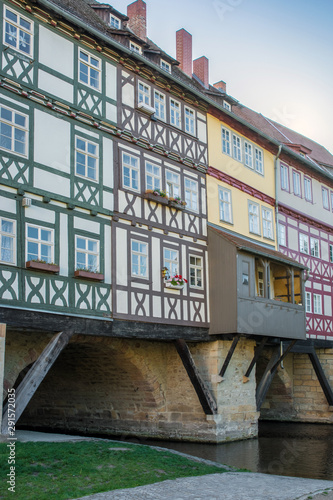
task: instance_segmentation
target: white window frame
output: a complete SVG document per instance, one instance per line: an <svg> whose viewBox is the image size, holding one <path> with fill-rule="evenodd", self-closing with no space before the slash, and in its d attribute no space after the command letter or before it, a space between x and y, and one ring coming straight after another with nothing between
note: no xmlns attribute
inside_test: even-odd
<svg viewBox="0 0 333 500"><path fill-rule="evenodd" d="M176 127L177 128L181 128L181 103L174 99L170 99L170 124Z"/></svg>
<svg viewBox="0 0 333 500"><path fill-rule="evenodd" d="M255 168L254 167L253 162L253 146L250 142L246 141L244 141L244 160L245 166L246 166L251 169Z"/></svg>
<svg viewBox="0 0 333 500"><path fill-rule="evenodd" d="M280 182L281 190L288 191L289 193L289 167L286 165L281 163L280 166Z"/></svg>
<svg viewBox="0 0 333 500"><path fill-rule="evenodd" d="M151 87L143 82L142 81L138 81L138 104L143 103L149 106L151 105Z"/></svg>
<svg viewBox="0 0 333 500"><path fill-rule="evenodd" d="M5 151L9 151L13 153L22 157L28 157L28 146L29 124L29 118L27 115L7 106L0 104L0 149ZM11 143L10 148L7 148L2 145L2 127L10 127L10 141ZM9 111L12 115L11 121L7 119L2 117L2 110ZM15 146L17 142L24 145L24 153L15 150ZM25 126L16 124L16 116L18 116L25 119ZM17 132L24 134L24 141L17 141L15 138ZM8 138L8 135L4 135L4 137Z"/></svg>
<svg viewBox="0 0 333 500"><path fill-rule="evenodd" d="M142 47L139 45L131 41L130 40L129 46L130 50L134 51L135 53L142 54Z"/></svg>
<svg viewBox="0 0 333 500"><path fill-rule="evenodd" d="M333 263L333 244L329 244L329 262L332 263Z"/></svg>
<svg viewBox="0 0 333 500"><path fill-rule="evenodd" d="M167 72L171 74L171 64L162 59L160 61L160 65L161 69L162 69Z"/></svg>
<svg viewBox="0 0 333 500"><path fill-rule="evenodd" d="M258 273L257 275L258 283L257 296L262 297L264 297L265 290L264 287L264 268L262 267L258 267L257 272Z"/></svg>
<svg viewBox="0 0 333 500"><path fill-rule="evenodd" d="M140 191L140 158L131 154L127 152L123 151L122 154L122 176L123 186L125 189L129 189L136 192ZM125 168L129 168L129 176L125 176ZM125 180L126 177L128 177L130 181L129 185L126 185ZM127 156L130 158L130 162L125 161L125 156ZM134 181L138 182L137 183L137 187L135 187ZM132 162L133 159L133 164Z"/></svg>
<svg viewBox="0 0 333 500"><path fill-rule="evenodd" d="M155 112L154 117L159 119L163 121L166 121L166 99L165 94L162 93L157 90L154 90L154 102Z"/></svg>
<svg viewBox="0 0 333 500"><path fill-rule="evenodd" d="M44 260L48 263L54 263L54 229L49 227L42 226L31 223L26 223L26 261L33 260ZM32 259L28 257L28 251L29 241L38 245L37 259ZM50 248L50 255L49 260L45 260L44 256L42 256L41 249L42 245ZM34 238L28 235L28 231L29 227L34 228L38 230L38 237ZM50 241L46 241L41 238L41 231L46 231L50 233L51 237Z"/></svg>
<svg viewBox="0 0 333 500"><path fill-rule="evenodd" d="M77 270L82 269L91 272L100 272L100 242L98 239L77 234L75 237L75 269ZM78 263L77 254L79 253L85 255L85 262L84 267ZM89 247L89 242L97 243L97 251L89 250L88 245ZM78 248L78 239L85 240L85 249ZM96 259L96 264L93 268L88 262L91 255Z"/></svg>
<svg viewBox="0 0 333 500"><path fill-rule="evenodd" d="M226 102L228 101L223 100L223 108L229 110L227 111L231 111L231 107L230 103Z"/></svg>
<svg viewBox="0 0 333 500"><path fill-rule="evenodd" d="M312 305L311 296L311 292L306 291L305 294L305 312L308 313L312 313Z"/></svg>
<svg viewBox="0 0 333 500"><path fill-rule="evenodd" d="M75 175L96 182L98 181L99 159L99 148L98 144L92 141L86 139L80 136L75 136ZM77 169L78 167L77 154L82 154L85 159L84 167L85 171L85 174L78 173ZM95 161L94 171L96 176L92 177L87 173L89 172L88 167L91 169L92 167L88 165L90 159ZM85 143L85 149L80 149L78 145L78 140L79 140ZM96 148L96 153L89 152L89 146L91 145Z"/></svg>
<svg viewBox="0 0 333 500"><path fill-rule="evenodd" d="M295 170L292 171L293 185L293 192L295 196L301 197L301 177L300 173Z"/></svg>
<svg viewBox="0 0 333 500"><path fill-rule="evenodd" d="M273 240L274 240L273 219L273 211L270 209L266 207L262 207L262 221L263 233L263 237Z"/></svg>
<svg viewBox="0 0 333 500"><path fill-rule="evenodd" d="M304 176L304 197L306 201L312 202L312 182L310 178L306 176Z"/></svg>
<svg viewBox="0 0 333 500"><path fill-rule="evenodd" d="M310 238L310 255L314 257L319 258L320 257L319 248L319 241L317 238L311 237Z"/></svg>
<svg viewBox="0 0 333 500"><path fill-rule="evenodd" d="M233 158L238 161L241 162L242 162L242 142L241 137L233 133L232 136L232 142Z"/></svg>
<svg viewBox="0 0 333 500"><path fill-rule="evenodd" d="M201 289L203 289L203 258L200 256L190 254L189 257L189 277L188 281L190 288ZM191 259L195 259L195 263L191 263ZM199 280L201 281L201 285L197 285ZM192 284L192 279L194 276L194 284ZM194 275L193 277L191 271L194 271ZM199 264L196 262L200 262Z"/></svg>
<svg viewBox="0 0 333 500"><path fill-rule="evenodd" d="M146 161L145 164L145 170L146 176L145 174L146 182L146 189L156 190L157 189L161 190L161 169L160 165L152 163L151 161ZM157 169L158 173L156 171Z"/></svg>
<svg viewBox="0 0 333 500"><path fill-rule="evenodd" d="M170 170L166 170L165 173L166 189L166 193L168 197L176 198L177 197L181 197L180 176L179 174Z"/></svg>
<svg viewBox="0 0 333 500"><path fill-rule="evenodd" d="M248 200L248 210L249 228L249 232L253 234L260 235L261 235L260 230L260 208L259 204Z"/></svg>
<svg viewBox="0 0 333 500"><path fill-rule="evenodd" d="M264 155L262 150L256 147L255 148L255 170L258 174L263 175L264 173Z"/></svg>
<svg viewBox="0 0 333 500"><path fill-rule="evenodd" d="M101 59L95 56L96 55L92 55L87 51L79 47L79 59L78 78L80 83L96 91L101 91ZM81 75L81 64L88 69L88 82L82 80ZM96 86L91 83L92 79L92 71L96 71L98 78L97 77L98 86ZM81 53L88 57L88 61L81 59ZM98 67L92 63L92 60L94 60L98 63Z"/></svg>
<svg viewBox="0 0 333 500"><path fill-rule="evenodd" d="M221 128L222 140L222 152L227 155L230 156L232 156L231 151L231 131L224 127Z"/></svg>
<svg viewBox="0 0 333 500"><path fill-rule="evenodd" d="M186 208L192 211L197 212L199 211L199 198L198 183L197 181L187 177L186 178L185 176L184 181Z"/></svg>
<svg viewBox="0 0 333 500"><path fill-rule="evenodd" d="M309 240L309 236L303 233L300 233L299 236L299 240L300 252L309 255L310 253Z"/></svg>
<svg viewBox="0 0 333 500"><path fill-rule="evenodd" d="M18 52L26 56L31 58L33 56L34 28L34 23L28 18L20 14L16 11L4 5L4 11L3 18L4 16L3 29L3 42L5 46L9 47ZM8 42L6 42L6 29L10 26L17 30L16 37L16 41L15 45ZM30 48L29 52L20 49L20 40L22 40L22 35L24 34L30 37ZM12 20L7 17L7 11L17 16L17 21ZM25 22L30 24L30 29L21 25L21 22Z"/></svg>
<svg viewBox="0 0 333 500"><path fill-rule="evenodd" d="M194 136L196 135L195 126L195 111L189 107L185 106L184 111L184 118L185 126L184 124L185 132L187 133Z"/></svg>
<svg viewBox="0 0 333 500"><path fill-rule="evenodd" d="M322 186L322 198L323 208L327 210L331 209L330 208L329 197L329 193L327 188Z"/></svg>
<svg viewBox="0 0 333 500"><path fill-rule="evenodd" d="M320 294L313 293L313 313L315 314L322 315L322 295Z"/></svg>
<svg viewBox="0 0 333 500"><path fill-rule="evenodd" d="M109 23L110 27L114 28L115 29L121 29L121 20L117 17L112 14L110 14L110 21Z"/></svg>
<svg viewBox="0 0 333 500"><path fill-rule="evenodd" d="M166 277L169 278L180 273L179 252L179 251L174 249L174 248L165 247L163 251L163 266L167 268L168 270ZM170 252L170 258L166 258L166 252ZM172 257L175 256L175 258Z"/></svg>
<svg viewBox="0 0 333 500"><path fill-rule="evenodd" d="M131 276L135 278L148 279L149 275L148 264L148 242L146 242L141 240L131 239ZM134 265L138 267L138 274L133 271ZM134 256L138 257L138 263L134 263L133 258ZM138 250L136 250L132 247L134 243L138 245ZM145 265L143 265L143 257L145 260ZM142 247L144 247L144 251L140 251ZM145 267L145 273L142 272Z"/></svg>
<svg viewBox="0 0 333 500"><path fill-rule="evenodd" d="M16 221L12 219L5 217L0 217L0 262L9 265L15 265L16 263ZM5 238L9 238L11 241L11 260L3 260L2 258L3 240ZM3 222L8 222L12 224L13 224L13 232L8 232L2 229L2 226ZM5 251L9 249L4 248Z"/></svg>
<svg viewBox="0 0 333 500"><path fill-rule="evenodd" d="M283 246L287 246L286 239L286 227L283 223L282 225L279 221L278 226L278 239L279 245Z"/></svg>
<svg viewBox="0 0 333 500"><path fill-rule="evenodd" d="M221 186L218 187L219 199L219 211L220 221L221 221L233 224L232 203L232 195L231 190L228 189Z"/></svg>

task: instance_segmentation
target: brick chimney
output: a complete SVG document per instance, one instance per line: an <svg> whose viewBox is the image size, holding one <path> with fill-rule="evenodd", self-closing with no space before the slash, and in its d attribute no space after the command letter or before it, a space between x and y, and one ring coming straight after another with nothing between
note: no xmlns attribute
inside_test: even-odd
<svg viewBox="0 0 333 500"><path fill-rule="evenodd" d="M148 39L147 38L147 33L146 10L146 3L142 0L137 0L131 4L127 8L127 16L129 17L128 26L137 36L144 40Z"/></svg>
<svg viewBox="0 0 333 500"><path fill-rule="evenodd" d="M226 93L226 82L225 82L221 80L221 81L218 82L213 84L214 87L221 90Z"/></svg>
<svg viewBox="0 0 333 500"><path fill-rule="evenodd" d="M188 76L192 78L192 35L184 29L181 29L176 32L176 59L180 62L180 67Z"/></svg>
<svg viewBox="0 0 333 500"><path fill-rule="evenodd" d="M199 78L206 88L210 87L209 86L209 60L204 56L201 57L193 61L193 73Z"/></svg>

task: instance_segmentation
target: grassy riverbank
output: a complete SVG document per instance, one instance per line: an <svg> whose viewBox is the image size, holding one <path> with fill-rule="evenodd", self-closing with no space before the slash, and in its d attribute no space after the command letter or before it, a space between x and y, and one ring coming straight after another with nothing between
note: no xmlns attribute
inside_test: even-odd
<svg viewBox="0 0 333 500"><path fill-rule="evenodd" d="M18 500L62 500L81 497L87 495L116 489L133 487L181 477L197 476L225 471L219 467L198 462L172 453L166 450L157 450L145 446L106 441L85 441L81 442L50 443L42 442L16 443L15 450L15 493L8 491L9 468L8 459L10 450L5 443L0 443L0 499L14 498Z"/></svg>

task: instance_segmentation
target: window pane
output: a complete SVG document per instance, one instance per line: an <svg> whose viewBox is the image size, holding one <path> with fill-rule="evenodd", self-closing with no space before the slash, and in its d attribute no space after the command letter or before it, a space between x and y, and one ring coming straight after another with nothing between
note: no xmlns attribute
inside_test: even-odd
<svg viewBox="0 0 333 500"><path fill-rule="evenodd" d="M41 229L41 240L44 241L51 242L51 231L46 231L48 230Z"/></svg>
<svg viewBox="0 0 333 500"><path fill-rule="evenodd" d="M28 227L28 237L31 238L38 239L38 229L37 227L29 226Z"/></svg>
<svg viewBox="0 0 333 500"><path fill-rule="evenodd" d="M85 251L86 247L86 240L82 238L77 238L76 241L76 247L79 249L84 249Z"/></svg>

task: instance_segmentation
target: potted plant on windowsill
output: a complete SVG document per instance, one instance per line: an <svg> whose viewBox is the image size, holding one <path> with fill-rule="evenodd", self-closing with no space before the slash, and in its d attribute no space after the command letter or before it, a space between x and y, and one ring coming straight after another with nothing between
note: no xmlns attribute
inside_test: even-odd
<svg viewBox="0 0 333 500"><path fill-rule="evenodd" d="M165 286L166 288L170 288L180 290L184 288L186 283L187 283L187 280L180 275L176 275L172 277L165 280Z"/></svg>
<svg viewBox="0 0 333 500"><path fill-rule="evenodd" d="M79 268L74 271L74 277L79 278L96 281L103 281L104 279L104 274L103 274L96 270L93 270L85 268Z"/></svg>
<svg viewBox="0 0 333 500"><path fill-rule="evenodd" d="M153 190L151 189L147 189L145 193L144 198L151 201L165 205L169 204L168 203L168 196L167 196L165 191L158 189Z"/></svg>
<svg viewBox="0 0 333 500"><path fill-rule="evenodd" d="M169 207L175 208L178 210L184 210L186 206L187 203L185 201L181 200L181 198L177 196L178 197L170 197L169 200L168 205L169 203Z"/></svg>
<svg viewBox="0 0 333 500"><path fill-rule="evenodd" d="M60 268L57 264L53 263L49 263L44 260L37 259L33 259L26 262L26 268L29 269L41 271L55 274L59 273Z"/></svg>

